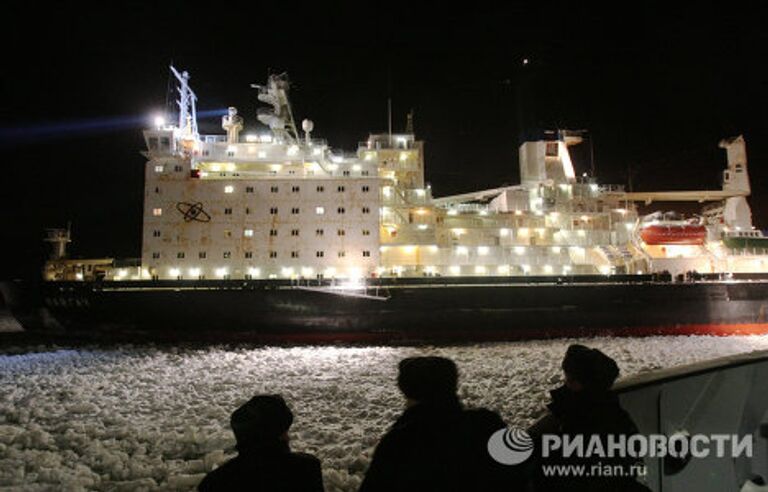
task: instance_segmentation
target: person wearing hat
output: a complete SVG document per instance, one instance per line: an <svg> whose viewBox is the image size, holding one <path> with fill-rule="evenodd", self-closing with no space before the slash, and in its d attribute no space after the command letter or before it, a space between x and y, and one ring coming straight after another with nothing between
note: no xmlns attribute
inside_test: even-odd
<svg viewBox="0 0 768 492"><path fill-rule="evenodd" d="M487 451L488 438L496 431L506 426L497 413L486 409L464 410L457 395L458 371L454 362L447 358L430 356L407 358L399 362L397 384L405 399L405 410L377 445L365 477L359 490L363 492L392 491L404 492L413 491L451 491L514 490L509 468L493 461Z"/></svg>
<svg viewBox="0 0 768 492"><path fill-rule="evenodd" d="M608 435L629 437L638 433L638 429L627 412L621 407L618 397L611 389L620 372L618 366L614 360L599 350L575 344L568 347L562 365L564 384L550 392L551 401L547 406L548 412L527 431L535 442L540 442L543 434L555 434L572 438L581 436L586 444L595 435L599 436L605 447ZM637 469L631 467L642 465L642 461L631 458L616 458L563 456L556 453L542 459L534 480L536 491L591 491L602 492L642 491L649 490L636 481ZM625 476L602 477L544 476L541 472L544 465L585 465L587 470L593 465L620 466L624 471Z"/></svg>
<svg viewBox="0 0 768 492"><path fill-rule="evenodd" d="M293 415L281 395L256 395L232 413L230 422L236 441L237 456L208 474L198 486L200 492L217 491L269 491L292 492L296 491L323 492L323 486L320 461L310 454L290 452L288 431L293 421Z"/></svg>

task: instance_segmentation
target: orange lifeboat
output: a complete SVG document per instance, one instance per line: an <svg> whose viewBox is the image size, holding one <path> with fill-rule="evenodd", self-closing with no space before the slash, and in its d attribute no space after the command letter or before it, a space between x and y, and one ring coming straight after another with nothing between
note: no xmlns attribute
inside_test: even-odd
<svg viewBox="0 0 768 492"><path fill-rule="evenodd" d="M700 218L685 219L679 214L671 211L666 213L656 212L644 217L640 226L639 235L646 245L702 245L706 242L707 234L707 229L702 223Z"/></svg>
<svg viewBox="0 0 768 492"><path fill-rule="evenodd" d="M707 235L706 227L702 225L690 224L677 225L653 224L641 228L640 232L640 236L645 243L649 245L665 245L669 244L676 245L704 245Z"/></svg>

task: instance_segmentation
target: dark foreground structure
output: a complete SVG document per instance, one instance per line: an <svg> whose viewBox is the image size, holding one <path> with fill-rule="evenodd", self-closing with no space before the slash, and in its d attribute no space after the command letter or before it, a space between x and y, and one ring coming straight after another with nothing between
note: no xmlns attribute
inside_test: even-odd
<svg viewBox="0 0 768 492"><path fill-rule="evenodd" d="M763 490L758 485L768 480L768 394L765 390L765 382L768 377L768 351L760 351L651 372L623 379L612 388L618 394L621 403L637 425L641 434L650 434L691 436L715 434L744 437L752 436L752 452L730 458L731 444L726 446L725 457L719 457L713 452L703 457L693 456L689 452L684 459L672 459L668 457L645 458L644 462L647 469L645 483L655 492L723 491L730 490Z"/></svg>

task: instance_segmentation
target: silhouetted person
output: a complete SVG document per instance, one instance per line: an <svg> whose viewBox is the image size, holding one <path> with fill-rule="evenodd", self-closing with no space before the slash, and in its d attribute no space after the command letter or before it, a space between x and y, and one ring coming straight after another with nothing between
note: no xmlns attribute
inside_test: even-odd
<svg viewBox="0 0 768 492"><path fill-rule="evenodd" d="M208 474L199 485L198 491L242 491L265 492L270 491L291 492L295 491L322 492L323 488L320 461L310 454L290 452L288 431L293 421L293 415L281 396L277 395L257 395L232 413L230 421L237 443L238 456Z"/></svg>
<svg viewBox="0 0 768 492"><path fill-rule="evenodd" d="M628 414L621 406L617 396L611 389L619 374L619 368L615 361L597 349L591 349L582 345L570 345L561 365L565 376L565 384L550 392L552 401L548 405L548 413L528 430L535 442L540 442L542 434L554 434L562 436L582 436L586 447L592 436L598 435L606 450L607 435L630 437L638 433L638 429ZM540 457L534 480L536 492L567 491L621 492L626 491L643 491L649 490L636 481L637 469L631 468L642 465L642 459L632 458L591 456L587 457L566 456L558 449L548 457ZM591 476L586 478L563 475L544 476L542 466L567 465L585 466L588 474L594 465L619 466L624 476Z"/></svg>
<svg viewBox="0 0 768 492"><path fill-rule="evenodd" d="M398 385L407 400L406 409L378 444L365 478L360 488L361 492L453 491L514 490L511 469L492 460L487 450L488 439L496 431L506 426L496 413L485 409L463 410L457 395L458 372L456 365L449 359L438 357L415 357L402 360L399 365Z"/></svg>

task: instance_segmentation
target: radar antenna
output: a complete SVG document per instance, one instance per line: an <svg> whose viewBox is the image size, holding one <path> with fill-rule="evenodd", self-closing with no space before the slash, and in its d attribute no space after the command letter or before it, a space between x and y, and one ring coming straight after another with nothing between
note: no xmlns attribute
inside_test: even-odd
<svg viewBox="0 0 768 492"><path fill-rule="evenodd" d="M197 97L189 85L189 73L186 71L179 73L171 64L170 69L180 85L176 88L179 94L179 99L176 101L179 107L179 119L178 128L182 130L182 134L197 139L198 137L198 131L196 113L196 105Z"/></svg>
<svg viewBox="0 0 768 492"><path fill-rule="evenodd" d="M273 133L276 139L295 143L299 142L299 137L288 95L290 85L287 75L284 73L279 75L270 75L266 85L253 84L250 86L259 90L258 97L259 101L271 105L273 108L259 108L256 113L260 122L268 126Z"/></svg>

